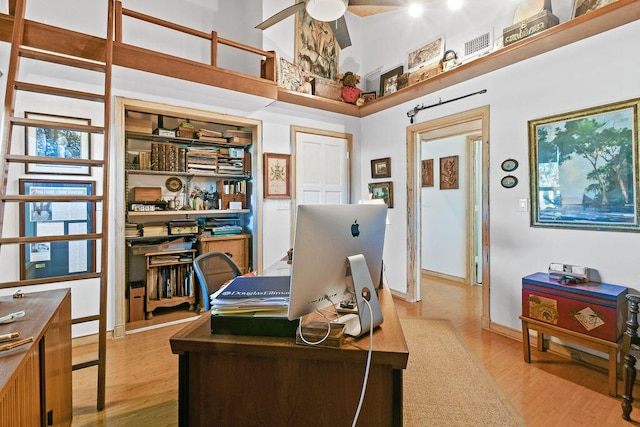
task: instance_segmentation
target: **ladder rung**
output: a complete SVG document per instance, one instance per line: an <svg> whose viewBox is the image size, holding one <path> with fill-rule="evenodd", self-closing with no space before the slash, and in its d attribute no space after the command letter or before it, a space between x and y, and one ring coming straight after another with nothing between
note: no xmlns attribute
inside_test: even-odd
<svg viewBox="0 0 640 427"><path fill-rule="evenodd" d="M87 92L71 90L69 89L54 87L15 81L15 89L18 90L57 96L72 98L90 101L104 102L105 98L104 95Z"/></svg>
<svg viewBox="0 0 640 427"><path fill-rule="evenodd" d="M85 196L75 195L48 195L44 194L36 195L26 195L4 194L0 194L0 200L8 202L36 202L40 201L75 202L79 201L98 202L103 201L104 197L103 195L89 195Z"/></svg>
<svg viewBox="0 0 640 427"><path fill-rule="evenodd" d="M89 240L94 240L103 239L103 233L91 233L89 234L81 234L59 235L37 236L32 236L10 237L0 238L0 244L23 244L38 243L56 241L66 241Z"/></svg>
<svg viewBox="0 0 640 427"><path fill-rule="evenodd" d="M11 124L19 126L37 127L51 129L65 130L85 132L96 134L104 134L104 127L85 125L51 121L30 119L17 117L11 117L10 120Z"/></svg>
<svg viewBox="0 0 640 427"><path fill-rule="evenodd" d="M97 321L101 318L100 317L99 315L90 315L92 316L87 316L79 318L72 319L72 324L76 324L88 322L93 321Z"/></svg>
<svg viewBox="0 0 640 427"><path fill-rule="evenodd" d="M95 360L84 361L86 362L80 362L72 365L72 371L78 370L79 369L83 369L88 367L95 366L99 365L99 360L97 359L93 359Z"/></svg>
<svg viewBox="0 0 640 427"><path fill-rule="evenodd" d="M57 276L44 278L21 280L10 282L6 282L0 283L0 289L17 288L36 285L55 283L71 281L91 279L94 278L100 278L103 274L100 272L93 272L89 273L76 274L65 276Z"/></svg>
<svg viewBox="0 0 640 427"><path fill-rule="evenodd" d="M44 156L31 156L10 154L5 156L5 160L8 162L21 163L50 164L63 165L86 166L103 166L104 162L101 160L83 159L50 157Z"/></svg>
<svg viewBox="0 0 640 427"><path fill-rule="evenodd" d="M66 56L62 56L58 54L49 52L35 50L22 46L18 53L21 57L68 66L99 72L106 72L106 64L81 58Z"/></svg>

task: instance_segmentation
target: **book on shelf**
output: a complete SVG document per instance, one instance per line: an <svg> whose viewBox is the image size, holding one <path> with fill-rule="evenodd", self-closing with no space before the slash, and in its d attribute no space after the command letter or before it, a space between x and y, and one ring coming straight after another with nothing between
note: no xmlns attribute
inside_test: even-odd
<svg viewBox="0 0 640 427"><path fill-rule="evenodd" d="M200 128L197 132L199 136L200 137L204 137L202 136L216 138L214 137L221 138L223 135L223 133L219 131L212 130L210 129Z"/></svg>

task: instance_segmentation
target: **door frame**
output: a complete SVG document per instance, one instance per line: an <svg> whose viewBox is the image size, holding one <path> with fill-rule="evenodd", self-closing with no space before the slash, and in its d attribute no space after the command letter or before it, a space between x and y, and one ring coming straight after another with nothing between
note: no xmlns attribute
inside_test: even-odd
<svg viewBox="0 0 640 427"><path fill-rule="evenodd" d="M482 276L482 328L490 329L490 256L489 252L490 244L489 185L489 105L409 126L406 130L407 176L407 301L416 301L420 299L421 265L421 219L420 215L421 197L421 172L419 167L421 158L421 147L422 141L419 134L430 132L435 134L442 129L443 134L454 132L456 128L464 129L466 123L481 119L482 155L482 263L483 267Z"/></svg>

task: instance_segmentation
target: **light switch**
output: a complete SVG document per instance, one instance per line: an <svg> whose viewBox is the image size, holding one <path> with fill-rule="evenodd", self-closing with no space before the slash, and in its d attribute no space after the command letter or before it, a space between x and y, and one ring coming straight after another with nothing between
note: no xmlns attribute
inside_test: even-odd
<svg viewBox="0 0 640 427"><path fill-rule="evenodd" d="M523 198L519 199L519 211L523 212L527 212L528 210L528 199L526 198Z"/></svg>

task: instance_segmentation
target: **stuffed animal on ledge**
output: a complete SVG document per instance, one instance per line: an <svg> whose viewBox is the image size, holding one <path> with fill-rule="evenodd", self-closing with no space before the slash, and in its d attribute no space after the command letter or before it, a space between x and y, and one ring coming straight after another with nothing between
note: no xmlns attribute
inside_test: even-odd
<svg viewBox="0 0 640 427"><path fill-rule="evenodd" d="M361 96L362 90L355 86L360 82L360 76L356 75L352 72L348 71L343 75L338 75L338 81L342 83L341 96L344 102L355 104Z"/></svg>

